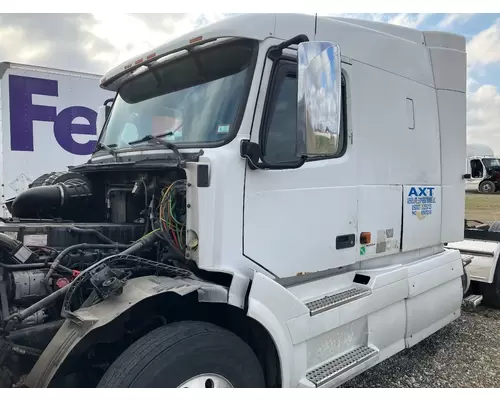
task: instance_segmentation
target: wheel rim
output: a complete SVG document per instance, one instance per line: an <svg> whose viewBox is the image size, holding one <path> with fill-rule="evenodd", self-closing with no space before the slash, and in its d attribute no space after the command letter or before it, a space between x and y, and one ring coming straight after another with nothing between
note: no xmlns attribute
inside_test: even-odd
<svg viewBox="0 0 500 400"><path fill-rule="evenodd" d="M490 183L486 183L482 185L483 192L488 193L492 191L492 185Z"/></svg>
<svg viewBox="0 0 500 400"><path fill-rule="evenodd" d="M233 388L232 384L225 378L219 375L215 374L202 374L189 379L179 386L179 388Z"/></svg>

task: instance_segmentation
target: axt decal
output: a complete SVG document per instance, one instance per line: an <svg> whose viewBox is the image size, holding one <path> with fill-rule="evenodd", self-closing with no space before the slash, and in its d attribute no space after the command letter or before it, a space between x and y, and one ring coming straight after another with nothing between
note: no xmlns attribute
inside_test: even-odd
<svg viewBox="0 0 500 400"><path fill-rule="evenodd" d="M57 113L56 107L33 104L32 95L58 96L58 81L24 76L9 75L10 124L11 150L34 152L33 121L42 121L53 122L53 133L60 146L70 153L77 155L86 155L91 154L96 144L96 140L90 140L83 144L74 141L72 134L95 136L97 113L92 109L81 106L72 106L64 109ZM89 124L76 124L72 122L79 117L86 119Z"/></svg>
<svg viewBox="0 0 500 400"><path fill-rule="evenodd" d="M432 214L433 204L437 202L434 193L435 187L411 187L408 193L407 198L407 204L411 205L412 209L412 214L421 220L427 216Z"/></svg>

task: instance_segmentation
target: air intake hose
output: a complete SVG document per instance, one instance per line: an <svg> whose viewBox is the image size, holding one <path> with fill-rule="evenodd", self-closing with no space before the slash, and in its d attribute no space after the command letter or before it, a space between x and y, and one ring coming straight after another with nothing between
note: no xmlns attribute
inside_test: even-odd
<svg viewBox="0 0 500 400"><path fill-rule="evenodd" d="M81 207L84 207L92 194L90 183L84 176L80 177L74 177L59 183L53 185L33 187L24 191L15 198L12 204L12 209L11 213L13 217L29 219L59 218L66 219L73 219L81 213Z"/></svg>

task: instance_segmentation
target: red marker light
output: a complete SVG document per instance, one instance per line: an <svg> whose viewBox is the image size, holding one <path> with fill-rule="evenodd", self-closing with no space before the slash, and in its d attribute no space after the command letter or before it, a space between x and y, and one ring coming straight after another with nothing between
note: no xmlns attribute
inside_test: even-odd
<svg viewBox="0 0 500 400"><path fill-rule="evenodd" d="M192 39L189 40L189 44L192 44L200 41L204 38L201 36L197 36L199 37L196 37Z"/></svg>
<svg viewBox="0 0 500 400"><path fill-rule="evenodd" d="M153 54L150 54L146 57L148 60L156 56L156 53L151 53Z"/></svg>
<svg viewBox="0 0 500 400"><path fill-rule="evenodd" d="M145 59L141 58L135 61L135 65L137 65L144 61L144 60Z"/></svg>

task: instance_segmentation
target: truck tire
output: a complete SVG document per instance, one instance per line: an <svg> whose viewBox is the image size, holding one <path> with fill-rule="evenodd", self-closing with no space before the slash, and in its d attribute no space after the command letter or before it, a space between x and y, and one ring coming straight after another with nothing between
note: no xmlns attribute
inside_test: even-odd
<svg viewBox="0 0 500 400"><path fill-rule="evenodd" d="M135 342L122 353L107 370L98 384L98 388L118 388L129 387L152 388L203 387L207 388L220 387L249 388L265 387L263 371L257 358L250 346L233 333L210 323L191 321L182 321L163 326L152 331Z"/></svg>
<svg viewBox="0 0 500 400"><path fill-rule="evenodd" d="M479 192L483 194L490 194L495 192L496 190L496 188L495 183L490 180L486 180L482 182L481 182L479 186Z"/></svg>

